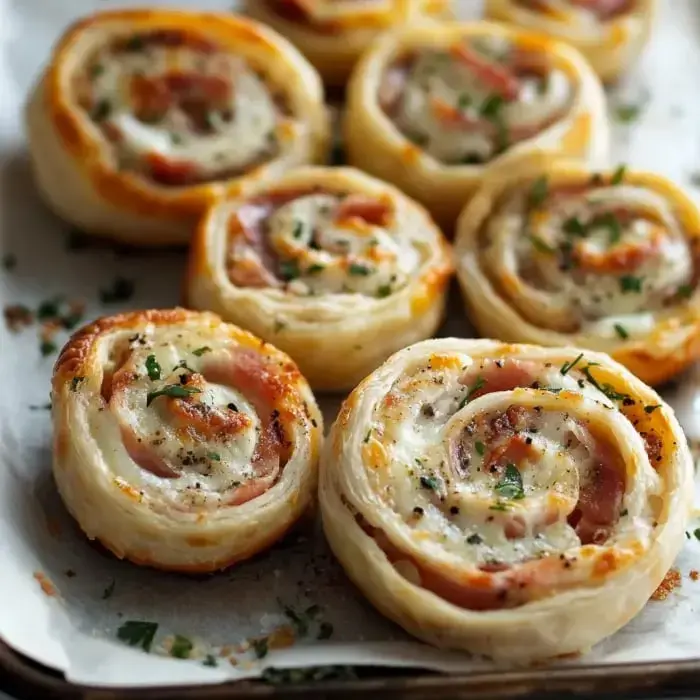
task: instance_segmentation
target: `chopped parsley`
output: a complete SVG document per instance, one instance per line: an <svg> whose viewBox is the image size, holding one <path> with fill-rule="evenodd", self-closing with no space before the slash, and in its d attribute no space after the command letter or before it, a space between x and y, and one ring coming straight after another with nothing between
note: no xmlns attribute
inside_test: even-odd
<svg viewBox="0 0 700 700"><path fill-rule="evenodd" d="M210 667L216 667L218 666L218 662L216 658L213 654L207 654L203 662L201 663L205 666Z"/></svg>
<svg viewBox="0 0 700 700"><path fill-rule="evenodd" d="M353 263L349 264L348 271L350 275L359 276L366 276L370 275L372 271L370 267L360 263Z"/></svg>
<svg viewBox="0 0 700 700"><path fill-rule="evenodd" d="M207 455L208 459L212 461L220 462L221 460L221 455L215 452L208 452Z"/></svg>
<svg viewBox="0 0 700 700"><path fill-rule="evenodd" d="M100 299L102 303L107 304L116 303L129 300L133 296L135 289L134 282L124 277L116 277L113 281L110 287L100 289Z"/></svg>
<svg viewBox="0 0 700 700"><path fill-rule="evenodd" d="M141 51L144 47L144 43L143 39L140 35L136 34L132 36L125 42L124 47L127 51Z"/></svg>
<svg viewBox="0 0 700 700"><path fill-rule="evenodd" d="M552 254L556 252L556 248L550 245L538 236L531 235L529 238L534 248L539 252L546 254Z"/></svg>
<svg viewBox="0 0 700 700"><path fill-rule="evenodd" d="M563 222L563 227L564 232L570 235L583 238L588 235L587 227L582 223L578 217L572 216Z"/></svg>
<svg viewBox="0 0 700 700"><path fill-rule="evenodd" d="M60 296L55 297L55 298L41 302L38 307L36 313L37 319L41 321L54 319L59 316L60 310L60 306L63 300Z"/></svg>
<svg viewBox="0 0 700 700"><path fill-rule="evenodd" d="M300 275L300 271L298 263L296 260L291 260L289 261L282 261L279 266L280 274L283 280L290 281L299 277Z"/></svg>
<svg viewBox="0 0 700 700"><path fill-rule="evenodd" d="M676 292L680 297L685 298L690 298L694 290L692 285L688 284L684 284L679 286Z"/></svg>
<svg viewBox="0 0 700 700"><path fill-rule="evenodd" d="M49 340L42 340L40 344L40 352L43 357L53 354L57 349L57 345L53 341Z"/></svg>
<svg viewBox="0 0 700 700"><path fill-rule="evenodd" d="M284 329L288 325L284 321L279 319L275 319L273 331L276 333L278 333Z"/></svg>
<svg viewBox="0 0 700 700"><path fill-rule="evenodd" d="M315 263L311 265L306 269L307 274L314 274L319 273L325 269L325 265L317 263Z"/></svg>
<svg viewBox="0 0 700 700"><path fill-rule="evenodd" d="M145 366L150 380L156 380L160 379L161 375L161 367L157 361L155 355L151 354L146 358Z"/></svg>
<svg viewBox="0 0 700 700"><path fill-rule="evenodd" d="M656 405L648 405L644 407L644 411L648 414L652 413L657 409L661 407L661 403Z"/></svg>
<svg viewBox="0 0 700 700"><path fill-rule="evenodd" d="M112 109L110 101L106 99L100 99L96 104L92 110L91 115L90 115L93 121L98 122L102 121L108 118L111 113Z"/></svg>
<svg viewBox="0 0 700 700"><path fill-rule="evenodd" d="M363 441L365 444L369 442L371 435L371 428L367 433Z"/></svg>
<svg viewBox="0 0 700 700"><path fill-rule="evenodd" d="M622 325L618 324L614 324L614 328L617 334L620 338L624 340L629 338L629 334L625 328Z"/></svg>
<svg viewBox="0 0 700 700"><path fill-rule="evenodd" d="M77 389L80 383L81 383L85 380L85 376L74 376L71 381L71 385L70 387L73 392L77 391Z"/></svg>
<svg viewBox="0 0 700 700"><path fill-rule="evenodd" d="M256 658L261 659L267 656L269 651L268 644L268 637L263 637L258 639L252 640L251 644L255 654Z"/></svg>
<svg viewBox="0 0 700 700"><path fill-rule="evenodd" d="M490 506L489 505L489 510L500 511L507 511L508 507L506 503L501 502L497 502L497 503Z"/></svg>
<svg viewBox="0 0 700 700"><path fill-rule="evenodd" d="M569 362L565 362L560 369L560 374L564 376L583 358L583 353L580 353L573 361Z"/></svg>
<svg viewBox="0 0 700 700"><path fill-rule="evenodd" d="M292 234L295 239L299 239L303 235L304 229L303 221L295 220Z"/></svg>
<svg viewBox="0 0 700 700"><path fill-rule="evenodd" d="M147 393L147 407L157 398L163 396L167 396L173 398L185 398L193 394L201 393L201 389L194 387L190 387L177 384L171 384L173 385L168 385L159 390Z"/></svg>
<svg viewBox="0 0 700 700"><path fill-rule="evenodd" d="M172 657L184 659L189 658L191 652L194 644L186 637L179 635L175 635L170 651Z"/></svg>
<svg viewBox="0 0 700 700"><path fill-rule="evenodd" d="M439 487L438 481L435 477L431 477L421 476L420 479L420 483L421 487L430 490L437 491Z"/></svg>
<svg viewBox="0 0 700 700"><path fill-rule="evenodd" d="M390 284L386 284L378 287L376 294L377 298L385 298L391 295L392 291L392 288Z"/></svg>
<svg viewBox="0 0 700 700"><path fill-rule="evenodd" d="M611 185L620 185L623 181L626 174L626 167L624 164L620 164L613 174L611 180Z"/></svg>
<svg viewBox="0 0 700 700"><path fill-rule="evenodd" d="M624 275L619 280L620 288L623 293L640 293L642 289L643 278L630 275Z"/></svg>
<svg viewBox="0 0 700 700"><path fill-rule="evenodd" d="M477 545L482 543L483 539L479 534L475 533L466 538L466 542L471 545Z"/></svg>
<svg viewBox="0 0 700 700"><path fill-rule="evenodd" d="M500 116L500 114L505 102L502 96L496 93L493 93L486 98L482 103L480 109L480 113L482 117L492 120Z"/></svg>
<svg viewBox="0 0 700 700"><path fill-rule="evenodd" d="M614 113L616 120L622 123L630 123L638 119L642 111L642 106L635 104L626 104L624 105L620 105L616 108Z"/></svg>
<svg viewBox="0 0 700 700"><path fill-rule="evenodd" d="M591 366L592 368L596 364L588 364L583 370L583 372L590 383L597 389L610 399L616 401L624 400L625 398L629 398L627 394L617 392L612 385L608 383L600 384L593 376L590 371Z"/></svg>
<svg viewBox="0 0 700 700"><path fill-rule="evenodd" d="M158 623L149 622L140 620L130 620L121 625L117 631L117 638L131 646L139 646L145 651L149 653L158 628Z"/></svg>
<svg viewBox="0 0 700 700"><path fill-rule="evenodd" d="M548 195L549 186L547 177L543 175L538 178L532 185L529 195L529 202L531 207L536 208L542 205Z"/></svg>
<svg viewBox="0 0 700 700"><path fill-rule="evenodd" d="M471 96L467 93L461 93L459 96L457 105L459 110L464 111L468 109L471 106L472 102Z"/></svg>
<svg viewBox="0 0 700 700"><path fill-rule="evenodd" d="M693 532L694 537L698 540L700 541L700 528L696 528Z"/></svg>
<svg viewBox="0 0 700 700"><path fill-rule="evenodd" d="M506 467L504 474L502 478L494 488L503 497L516 500L524 498L525 496L521 474L514 464L509 463Z"/></svg>
<svg viewBox="0 0 700 700"><path fill-rule="evenodd" d="M211 348L208 346L203 346L201 347L196 349L192 351L195 356L199 357L208 352L211 352Z"/></svg>
<svg viewBox="0 0 700 700"><path fill-rule="evenodd" d="M484 443L480 441L476 441L475 444L475 448L477 453L482 457L485 453L485 447Z"/></svg>
<svg viewBox="0 0 700 700"><path fill-rule="evenodd" d="M479 375L476 380L473 386L469 390L466 396L462 400L457 408L461 409L469 402L474 395L476 393L485 386L487 382L482 375Z"/></svg>

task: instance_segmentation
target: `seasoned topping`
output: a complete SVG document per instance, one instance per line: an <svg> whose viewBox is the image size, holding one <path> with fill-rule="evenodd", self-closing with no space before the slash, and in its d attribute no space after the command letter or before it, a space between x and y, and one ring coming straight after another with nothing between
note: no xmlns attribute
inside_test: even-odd
<svg viewBox="0 0 700 700"><path fill-rule="evenodd" d="M411 360L411 349L404 351L407 365L372 412L371 428L361 446L364 476L382 514L371 526L359 517L358 522L376 541L399 573L457 605L476 610L517 606L566 589L591 577L599 557L625 562L640 543L647 543L653 529L653 497L663 487L656 470L664 457L664 444L651 423L655 414L622 390L617 373L580 353L560 353L561 361L543 363L539 356L523 353L496 359L445 350ZM636 449L637 458L629 462L628 449Z"/></svg>
<svg viewBox="0 0 700 700"><path fill-rule="evenodd" d="M624 341L649 332L654 326L653 315L692 296L696 280L694 257L688 239L668 201L654 191L630 181L623 166L606 178L598 178L595 182L543 185L544 179L538 178L528 186L514 188L501 198L483 230L483 268L501 294L508 297L524 316L536 325L562 332L591 332L600 337Z"/></svg>
<svg viewBox="0 0 700 700"><path fill-rule="evenodd" d="M142 33L117 37L89 57L84 69L75 79L77 101L107 140L118 168L135 171L149 179L166 186L181 186L223 177L232 177L276 156L279 150L278 137L282 126L293 128L293 122L285 114L284 100L268 84L260 69L241 57L227 52L209 41L193 34L173 30Z"/></svg>
<svg viewBox="0 0 700 700"><path fill-rule="evenodd" d="M305 296L328 294L361 294L382 299L403 288L415 273L428 251L420 240L421 232L405 215L398 213L395 205L389 197L332 192L319 189L275 193L240 205L230 213L229 228L228 272L232 282L241 287L267 287L285 289L288 293Z"/></svg>
<svg viewBox="0 0 700 700"><path fill-rule="evenodd" d="M445 49L425 49L403 57L387 69L380 88L379 99L382 107L402 133L426 152L441 162L453 165L486 163L517 142L532 138L562 118L571 104L573 88L568 77L544 53L521 50L503 38L485 36L462 41Z"/></svg>

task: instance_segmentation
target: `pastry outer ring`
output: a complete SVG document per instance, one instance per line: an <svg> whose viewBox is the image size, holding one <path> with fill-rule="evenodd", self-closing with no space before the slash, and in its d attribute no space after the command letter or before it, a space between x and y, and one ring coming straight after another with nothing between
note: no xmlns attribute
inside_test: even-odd
<svg viewBox="0 0 700 700"><path fill-rule="evenodd" d="M274 182L261 184L246 195L323 185L331 189L390 198L405 210L425 221L424 229L434 240L430 258L406 286L383 299L367 298L363 308L354 307L351 313L334 303L332 294L318 306L319 297L299 297L262 289L237 287L229 281L225 264L226 233L213 225L219 204L213 204L200 223L194 236L185 283L185 302L189 307L210 310L275 344L294 358L314 390L349 390L397 349L434 335L442 321L448 285L453 269L450 246L425 210L394 187L352 168L342 167L307 167L291 172ZM285 326L283 330L276 328L281 320Z"/></svg>
<svg viewBox="0 0 700 700"><path fill-rule="evenodd" d="M569 27L553 18L544 18L542 13L519 6L516 0L486 0L485 7L486 17L493 20L505 22L533 31L538 31L570 44L583 53L601 79L607 83L615 82L628 70L641 53L650 38L658 5L658 0L636 0L636 5L634 10L605 23L606 27L594 36L586 36L575 27Z"/></svg>
<svg viewBox="0 0 700 700"><path fill-rule="evenodd" d="M559 178L579 178L588 181L593 173L586 166L564 158L553 158L547 153L534 153L509 163L507 167L495 169L485 177L481 187L460 215L456 228L455 247L456 272L469 318L483 336L499 338L506 341L555 346L574 345L608 353L648 384L659 385L681 372L700 356L700 295L696 290L681 313L672 316L646 336L627 340L602 338L591 334L568 334L538 327L526 319L498 293L479 262L478 234L503 192L523 181L545 174L555 184ZM675 215L690 239L700 240L700 210L682 190L661 175L628 169L625 174L625 183L644 185L672 202Z"/></svg>
<svg viewBox="0 0 700 700"><path fill-rule="evenodd" d="M243 191L254 182L276 176L295 166L325 161L329 141L329 122L319 75L292 44L271 29L251 20L231 15L152 9L133 9L96 13L74 24L61 38L48 65L31 92L25 114L29 150L35 178L40 192L51 209L62 218L89 234L133 245L149 247L187 244L193 227L205 207L220 194ZM72 97L70 77L91 50L108 40L114 32L147 31L155 29L186 30L214 40L224 48L264 65L275 83L285 87L295 114L311 125L308 137L295 144L285 156L268 161L240 177L181 187L163 187L128 171L120 171L112 166L102 134L78 108Z"/></svg>
<svg viewBox="0 0 700 700"><path fill-rule="evenodd" d="M281 17L267 6L265 0L246 0L246 12L251 16L276 30L289 39L307 58L319 72L325 83L334 86L343 86L360 56L386 27L384 21L378 19L377 26L351 27L344 28L339 32L324 34L298 23ZM417 15L416 21L426 23L435 20L450 18L449 0L393 0L396 8L393 12L397 15L396 22L404 22L406 15Z"/></svg>
<svg viewBox="0 0 700 700"><path fill-rule="evenodd" d="M601 166L607 161L609 147L609 130L605 95L601 83L581 54L565 44L537 34L491 22L445 23L434 26L412 26L394 30L385 34L364 54L353 72L347 91L347 104L343 126L349 163L396 185L409 195L423 203L446 232L451 230L460 212L489 169L536 149L544 149L583 160L594 167ZM564 119L557 122L536 137L521 142L484 166L466 165L444 165L425 153L402 134L380 107L377 96L383 73L388 64L405 50L418 47L447 45L463 37L502 36L515 41L520 46L537 51L545 51L554 57L558 65L576 80L578 87L572 106Z"/></svg>
<svg viewBox="0 0 700 700"><path fill-rule="evenodd" d="M357 507L361 451L357 449L356 436L365 434L372 411L378 403L367 397L384 395L397 371L435 352L463 352L495 358L537 353L544 362L560 363L573 360L580 351L575 348L541 348L524 345L511 345L487 339L470 340L449 338L424 341L393 355L384 365L366 379L349 395L327 437L321 459L319 496L325 534L333 552L352 581L381 613L419 639L441 648L458 649L513 664L529 664L562 655L584 652L625 625L642 609L668 572L685 541L684 532L692 506L693 463L683 432L674 415L653 390L603 353L586 352L586 358L615 371L626 390L648 404L664 404L665 411L655 411L660 421L654 426L664 443L672 442L677 447L662 472L667 483L655 538L649 549L626 569L609 575L603 583L582 590L575 589L515 608L492 611L475 611L457 607L400 575L373 538L360 527L347 506L343 485ZM371 512L365 513L359 511L371 522Z"/></svg>
<svg viewBox="0 0 700 700"><path fill-rule="evenodd" d="M239 347L250 348L263 355L295 368L291 360L279 350L231 324L224 323L214 314L177 309L137 311L100 319L78 331L63 349L55 365L52 383L53 473L62 500L89 539L98 541L120 559L127 559L139 565L186 573L207 573L226 568L265 550L286 534L299 520L314 511L317 485L317 464L323 437L323 420L311 390L297 369L291 389L296 395L307 436L284 467L277 482L263 494L243 504L229 507L223 517L202 518L201 514L175 518L171 513L152 514L141 502L138 491L123 480L119 483L101 457L99 443L90 430L90 414L98 409L94 400L100 395L102 371L99 363L105 350L102 346L112 334L126 330L136 333L150 327L178 325L186 333L189 328L227 335ZM81 376L78 390L72 390L72 379Z"/></svg>

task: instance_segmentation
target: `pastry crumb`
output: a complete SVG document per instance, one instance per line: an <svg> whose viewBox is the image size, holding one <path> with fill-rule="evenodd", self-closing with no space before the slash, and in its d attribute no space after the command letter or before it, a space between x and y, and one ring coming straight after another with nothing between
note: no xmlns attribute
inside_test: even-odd
<svg viewBox="0 0 700 700"><path fill-rule="evenodd" d="M689 572L689 576L691 580L696 581L700 578L700 573L696 570L692 570Z"/></svg>
<svg viewBox="0 0 700 700"><path fill-rule="evenodd" d="M658 601L664 600L677 588L681 586L681 576L679 570L676 568L672 568L667 573L663 580L651 597L651 600Z"/></svg>
<svg viewBox="0 0 700 700"><path fill-rule="evenodd" d="M33 575L35 579L39 584L43 593L50 597L55 597L58 595L58 591L52 582L44 573L40 571L36 571Z"/></svg>

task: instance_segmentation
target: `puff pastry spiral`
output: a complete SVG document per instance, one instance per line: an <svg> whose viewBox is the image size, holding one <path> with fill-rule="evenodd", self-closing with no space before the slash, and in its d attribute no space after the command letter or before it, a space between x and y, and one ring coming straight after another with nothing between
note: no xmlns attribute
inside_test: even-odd
<svg viewBox="0 0 700 700"><path fill-rule="evenodd" d="M492 19L512 23L531 30L539 31L571 44L584 54L600 77L607 82L616 80L627 70L641 52L648 40L652 29L658 0L486 0L486 15Z"/></svg>
<svg viewBox="0 0 700 700"><path fill-rule="evenodd" d="M347 78L360 55L380 33L390 28L413 21L422 23L449 16L450 0L247 0L246 6L249 14L274 28L293 42L320 72L325 81L334 85L341 85Z"/></svg>
<svg viewBox="0 0 700 700"><path fill-rule="evenodd" d="M445 226L451 225L489 166L537 148L566 154L597 164L608 155L608 132L604 95L599 81L580 53L564 44L503 25L485 22L468 24L448 23L435 26L413 26L391 32L376 42L357 65L348 88L348 105L344 126L350 163L393 183L428 207L435 218Z"/></svg>
<svg viewBox="0 0 700 700"><path fill-rule="evenodd" d="M692 497L692 464L687 444L673 413L655 392L606 355L571 348L553 349L483 340L440 339L421 342L398 353L360 384L345 402L322 455L320 498L325 532L333 550L351 578L381 612L424 641L519 663L585 650L629 621L643 606L663 578L683 544Z"/></svg>
<svg viewBox="0 0 700 700"><path fill-rule="evenodd" d="M211 314L175 310L141 311L101 319L79 331L65 346L56 364L53 380L54 476L63 501L88 537L99 541L116 555L142 565L186 572L210 572L243 560L271 545L293 525L315 498L318 453L322 434L321 416L310 389L293 362L279 350Z"/></svg>
<svg viewBox="0 0 700 700"><path fill-rule="evenodd" d="M36 179L46 201L61 216L89 233L149 246L187 243L194 223L208 203L223 193L242 190L249 182L278 175L295 166L324 160L329 130L321 83L316 71L289 42L268 28L237 16L155 9L102 12L76 23L60 40L49 65L31 95L27 110L28 138Z"/></svg>
<svg viewBox="0 0 700 700"><path fill-rule="evenodd" d="M519 342L532 342L545 345L575 345L608 352L648 383L657 384L675 375L700 355L700 295L697 288L700 242L700 211L686 195L666 179L656 175L620 169L600 174L573 163L539 154L515 163L507 171L493 172L461 216L457 227L456 256L458 275L471 319L483 335Z"/></svg>
<svg viewBox="0 0 700 700"><path fill-rule="evenodd" d="M212 207L200 224L193 243L186 287L187 303L195 308L212 310L279 346L293 357L315 389L350 389L396 350L433 334L441 321L448 279L452 271L449 249L438 228L422 208L393 187L350 168L306 168L290 173L273 183L261 185L248 196L224 200Z"/></svg>

